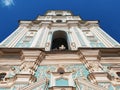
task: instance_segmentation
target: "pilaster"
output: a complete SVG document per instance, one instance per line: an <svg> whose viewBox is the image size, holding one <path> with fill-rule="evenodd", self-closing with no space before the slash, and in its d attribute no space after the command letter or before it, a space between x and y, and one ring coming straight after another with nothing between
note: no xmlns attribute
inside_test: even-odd
<svg viewBox="0 0 120 90"><path fill-rule="evenodd" d="M21 77L21 78L25 76L22 75L26 75L25 79L29 81L25 81L30 83L35 81L36 79L35 75L34 77L35 71L36 71L38 66L45 56L45 53L41 51L37 50L22 50L21 54L22 52L22 56L21 56L23 60L22 59L23 62L20 67L20 71L18 75L22 76ZM16 82L24 82L20 80L22 80L23 79L17 78ZM31 75L32 75L32 77L28 77Z"/></svg>

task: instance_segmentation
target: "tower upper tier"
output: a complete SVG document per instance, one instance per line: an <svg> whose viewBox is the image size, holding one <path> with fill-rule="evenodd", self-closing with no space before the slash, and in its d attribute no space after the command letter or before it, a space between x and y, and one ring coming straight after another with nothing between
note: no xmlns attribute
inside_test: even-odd
<svg viewBox="0 0 120 90"><path fill-rule="evenodd" d="M15 47L20 48L18 47L25 48L43 48L47 51L54 50L76 50L79 48L113 48L120 47L120 44L116 41L103 30L100 27L97 20L95 21L87 21L83 20L78 16L74 16L70 11L54 10L50 10L52 11L47 11L47 13L43 16L39 16L35 19L37 20L27 21L20 21L19 27L9 36L1 43L2 48L3 47Z"/></svg>
<svg viewBox="0 0 120 90"><path fill-rule="evenodd" d="M49 10L51 11L47 11L45 15L60 16L71 16L72 14L72 12L70 11L56 10Z"/></svg>

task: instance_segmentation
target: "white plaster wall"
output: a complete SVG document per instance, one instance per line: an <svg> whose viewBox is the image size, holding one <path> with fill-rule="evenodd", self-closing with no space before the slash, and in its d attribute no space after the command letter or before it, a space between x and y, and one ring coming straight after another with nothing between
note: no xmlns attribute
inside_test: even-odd
<svg viewBox="0 0 120 90"><path fill-rule="evenodd" d="M10 47L15 47L15 46L21 38L25 35L28 30L28 28L27 27L23 27L19 33L13 38L7 46ZM14 32L13 31L13 33L14 33Z"/></svg>
<svg viewBox="0 0 120 90"><path fill-rule="evenodd" d="M96 36L106 47L113 47L115 46L111 44L104 36L104 34L103 36L100 32L99 34L99 29L98 31L96 26L93 27L90 28L90 29Z"/></svg>

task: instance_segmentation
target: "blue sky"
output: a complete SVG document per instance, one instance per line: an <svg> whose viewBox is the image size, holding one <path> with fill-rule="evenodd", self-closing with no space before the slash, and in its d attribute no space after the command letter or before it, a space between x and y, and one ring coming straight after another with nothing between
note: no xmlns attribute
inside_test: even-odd
<svg viewBox="0 0 120 90"><path fill-rule="evenodd" d="M120 0L0 0L0 42L4 39L15 30L18 26L18 20L34 20L39 15L44 15L44 13L48 10L71 10L74 14L75 15L80 15L82 19L87 20L100 20L100 25L104 30L105 31L116 40L119 42L120 42L120 29L119 31L120 25Z"/></svg>

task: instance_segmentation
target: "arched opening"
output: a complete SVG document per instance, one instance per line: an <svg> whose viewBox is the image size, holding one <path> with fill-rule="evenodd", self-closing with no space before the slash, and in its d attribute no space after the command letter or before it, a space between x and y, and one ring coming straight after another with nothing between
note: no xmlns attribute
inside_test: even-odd
<svg viewBox="0 0 120 90"><path fill-rule="evenodd" d="M56 16L62 16L62 14L56 14Z"/></svg>
<svg viewBox="0 0 120 90"><path fill-rule="evenodd" d="M6 73L0 73L0 80L3 80L6 75Z"/></svg>
<svg viewBox="0 0 120 90"><path fill-rule="evenodd" d="M56 20L57 23L62 23L62 20Z"/></svg>
<svg viewBox="0 0 120 90"><path fill-rule="evenodd" d="M58 68L57 72L60 74L64 74L65 73L64 69L60 67L61 68Z"/></svg>
<svg viewBox="0 0 120 90"><path fill-rule="evenodd" d="M57 31L53 33L52 42L52 44L51 49L54 50L67 50L68 48L67 40L67 36L66 32L62 31Z"/></svg>
<svg viewBox="0 0 120 90"><path fill-rule="evenodd" d="M120 72L116 72L116 73L120 78Z"/></svg>

